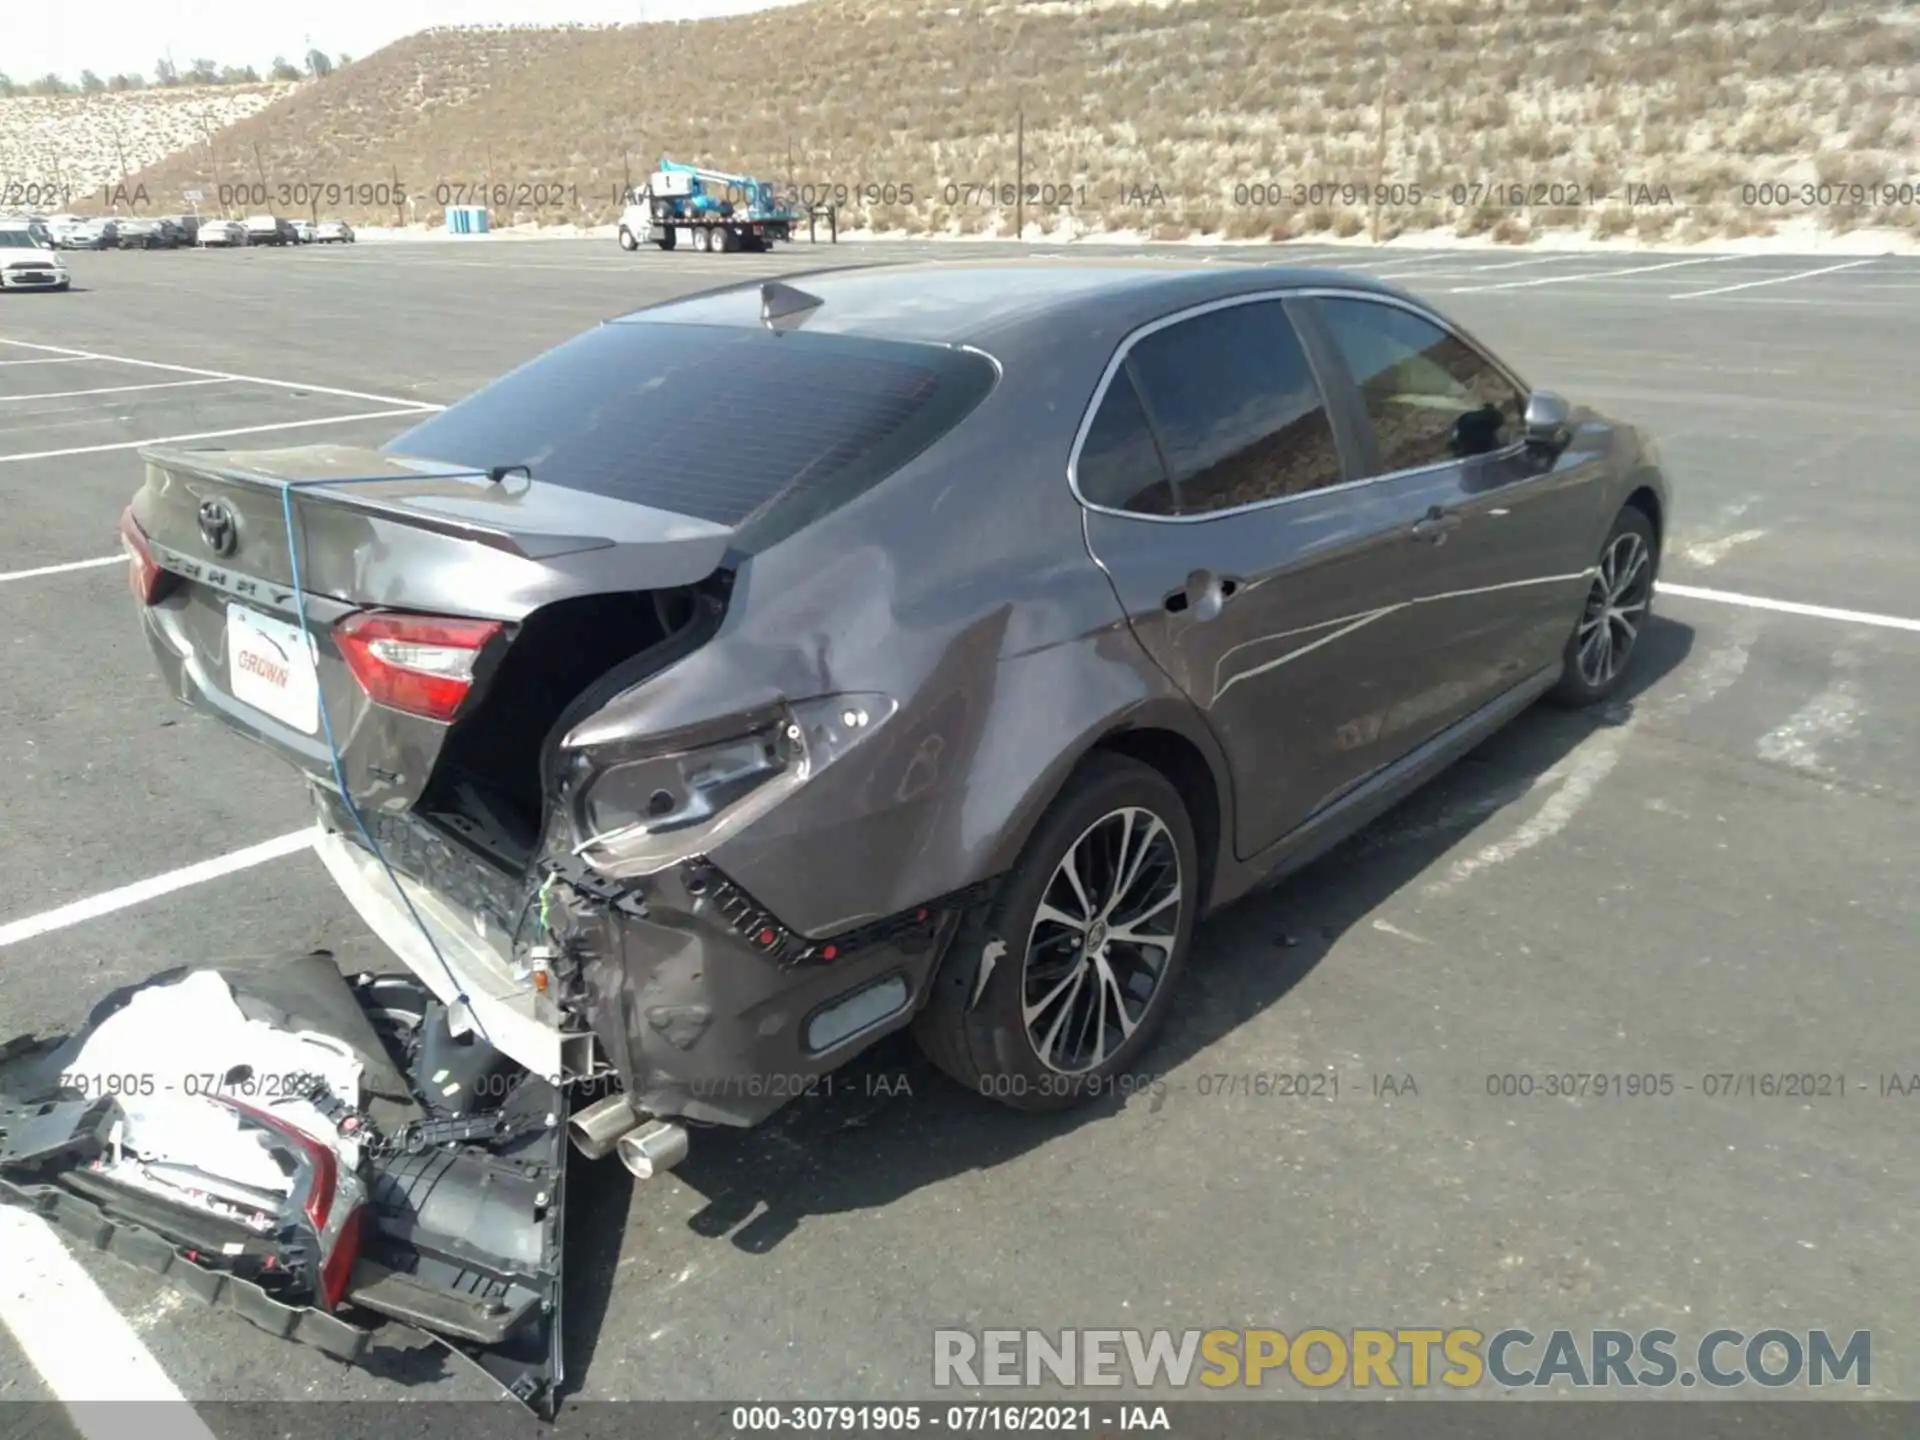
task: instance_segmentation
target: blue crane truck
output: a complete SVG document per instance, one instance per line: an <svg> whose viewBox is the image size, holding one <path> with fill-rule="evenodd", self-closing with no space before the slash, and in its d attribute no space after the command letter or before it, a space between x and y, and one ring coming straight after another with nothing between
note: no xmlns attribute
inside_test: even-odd
<svg viewBox="0 0 1920 1440"><path fill-rule="evenodd" d="M777 241L790 241L795 216L779 202L771 182L663 159L646 185L627 190L617 235L622 248L631 252L648 243L670 251L684 241L697 252L766 251Z"/></svg>

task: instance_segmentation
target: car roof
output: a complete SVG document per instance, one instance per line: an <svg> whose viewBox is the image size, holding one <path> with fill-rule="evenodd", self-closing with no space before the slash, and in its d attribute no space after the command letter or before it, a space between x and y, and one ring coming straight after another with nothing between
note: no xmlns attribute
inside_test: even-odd
<svg viewBox="0 0 1920 1440"><path fill-rule="evenodd" d="M759 327L764 286L771 281L817 298L822 302L798 328L808 331L989 348L988 341L1035 328L1057 330L1097 318L1103 331L1116 316L1138 325L1175 309L1242 294L1329 285L1409 299L1396 287L1352 272L1265 264L1215 264L1186 260L1074 258L1066 259L1013 259L854 266L755 279L669 301L614 318L614 323L675 323Z"/></svg>

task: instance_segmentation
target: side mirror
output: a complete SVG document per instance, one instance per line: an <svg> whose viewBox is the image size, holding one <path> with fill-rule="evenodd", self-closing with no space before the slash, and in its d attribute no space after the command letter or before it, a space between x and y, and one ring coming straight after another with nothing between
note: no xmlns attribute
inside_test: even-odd
<svg viewBox="0 0 1920 1440"><path fill-rule="evenodd" d="M1524 414L1524 433L1527 444L1538 450L1557 456L1572 440L1571 407L1564 398L1551 392L1536 391L1528 396Z"/></svg>

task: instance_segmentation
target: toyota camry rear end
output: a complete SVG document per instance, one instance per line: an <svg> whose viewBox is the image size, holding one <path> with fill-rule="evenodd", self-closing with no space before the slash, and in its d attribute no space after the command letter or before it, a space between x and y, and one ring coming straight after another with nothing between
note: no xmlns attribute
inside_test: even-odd
<svg viewBox="0 0 1920 1440"><path fill-rule="evenodd" d="M900 696L817 673L796 685L752 664L752 629L715 651L715 639L752 613L755 561L929 450L994 389L998 372L985 356L947 346L771 328L628 322L601 325L376 450L324 445L242 453L154 447L121 528L148 637L172 692L296 766L315 797L318 854L366 922L451 1009L453 1021L542 1077L619 1079L622 1132L633 1115L749 1125L911 1012L966 896L826 883L810 905L777 913L714 859L734 835L779 831L796 795L826 796L782 852L883 833L858 824L862 811L914 812L925 800L839 793L849 758L896 743ZM851 875L875 856L814 852L816 862ZM803 588L777 607L804 632L810 600ZM822 581L835 588L863 583L856 566ZM590 1115L575 1138L601 1151Z"/></svg>

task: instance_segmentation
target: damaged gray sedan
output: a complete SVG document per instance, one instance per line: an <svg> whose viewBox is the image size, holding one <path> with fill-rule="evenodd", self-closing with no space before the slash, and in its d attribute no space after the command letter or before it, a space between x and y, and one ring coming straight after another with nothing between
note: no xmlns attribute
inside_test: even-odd
<svg viewBox="0 0 1920 1440"><path fill-rule="evenodd" d="M1130 263L957 263L844 270L690 296L599 325L374 450L324 445L250 452L154 448L122 527L143 624L172 692L286 758L313 792L320 858L412 978L354 982L408 1095L376 1155L430 1154L480 1173L558 1114L586 1155L617 1153L641 1177L675 1165L699 1124L752 1125L887 1033L909 1026L935 1064L973 1090L1030 1110L1111 1094L1165 1021L1202 914L1321 854L1543 696L1591 704L1620 686L1649 610L1669 496L1652 445L1636 431L1532 388L1448 320L1393 287L1343 274ZM534 1188L521 1242L476 1198L489 1239L457 1252L514 1304L557 1301L557 1190ZM407 1272L412 1234L431 1263L384 1313L496 1347L502 1336L441 1296L447 1248L390 1217L378 1281ZM540 1394L558 1370L516 1370Z"/></svg>
<svg viewBox="0 0 1920 1440"><path fill-rule="evenodd" d="M363 916L468 1030L543 1078L618 1077L632 1127L648 1118L749 1125L882 1033L913 1021L933 1058L965 1083L1027 1108L1092 1096L1140 1053L1166 1012L1197 916L1352 828L1549 689L1591 701L1619 683L1652 593L1666 489L1646 440L1528 387L1456 328L1390 286L1309 272L1031 263L867 268L687 297L600 325L372 451L325 446L247 453L155 449L125 522L147 634L175 693L278 751L303 772L319 804L321 857Z"/></svg>

